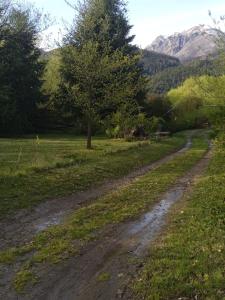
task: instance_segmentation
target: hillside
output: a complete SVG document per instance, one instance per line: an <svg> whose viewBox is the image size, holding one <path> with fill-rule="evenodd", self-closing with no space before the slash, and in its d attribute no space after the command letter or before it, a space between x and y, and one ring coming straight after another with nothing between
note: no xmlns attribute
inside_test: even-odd
<svg viewBox="0 0 225 300"><path fill-rule="evenodd" d="M176 67L181 66L180 60L174 57L163 54L158 53L153 51L143 50L143 54L142 56L141 63L143 66L146 74L151 76L166 69Z"/></svg>
<svg viewBox="0 0 225 300"><path fill-rule="evenodd" d="M175 88L184 82L188 78L192 76L211 75L218 75L222 73L218 65L216 60L197 60L184 65L180 65L176 67L164 70L156 74L150 78L149 85L149 92L152 94L162 94L167 93L170 89Z"/></svg>

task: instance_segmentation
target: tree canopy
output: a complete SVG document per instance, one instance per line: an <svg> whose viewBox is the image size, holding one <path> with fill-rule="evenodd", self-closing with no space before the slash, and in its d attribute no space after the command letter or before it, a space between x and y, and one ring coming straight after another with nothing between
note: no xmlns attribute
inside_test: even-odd
<svg viewBox="0 0 225 300"><path fill-rule="evenodd" d="M0 29L1 34L0 59L0 131L2 132L19 133L29 131L34 125L36 106L41 97L40 91L41 83L40 77L43 69L42 64L39 60L41 52L37 45L38 37L38 25L39 15L30 8L18 6L7 7L7 11L5 10L2 19L4 20Z"/></svg>
<svg viewBox="0 0 225 300"><path fill-rule="evenodd" d="M87 147L91 149L92 124L100 117L106 116L111 112L118 109L121 103L126 104L127 108L134 105L138 108L137 101L138 93L141 91L143 82L140 66L138 64L139 59L134 46L130 45L133 37L129 35L130 27L127 20L125 5L123 1L115 0L91 0L79 5L77 18L67 35L61 52L62 56L62 64L61 71L62 81L61 90L66 96L64 99L66 107L70 103L71 112L79 110L87 125L88 131Z"/></svg>

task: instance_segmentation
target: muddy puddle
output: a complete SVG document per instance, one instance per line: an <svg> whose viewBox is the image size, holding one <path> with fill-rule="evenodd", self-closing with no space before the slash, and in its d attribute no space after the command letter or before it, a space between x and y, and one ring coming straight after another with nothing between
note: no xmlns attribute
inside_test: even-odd
<svg viewBox="0 0 225 300"><path fill-rule="evenodd" d="M125 234L126 238L124 243L133 248L132 253L138 256L143 255L151 241L153 240L160 231L163 225L165 225L165 217L173 204L179 200L183 196L185 191L186 187L182 186L177 186L173 189L166 193L163 199L149 212L144 215L140 220L136 221L129 225L129 229ZM187 185L189 182L187 179Z"/></svg>

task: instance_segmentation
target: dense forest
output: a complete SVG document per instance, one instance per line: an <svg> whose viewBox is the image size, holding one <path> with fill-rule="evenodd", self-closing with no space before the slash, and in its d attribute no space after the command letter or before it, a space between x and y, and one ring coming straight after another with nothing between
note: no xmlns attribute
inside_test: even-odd
<svg viewBox="0 0 225 300"><path fill-rule="evenodd" d="M206 60L197 60L187 63L183 65L179 65L169 69L166 68L154 74L156 76L151 76L150 81L148 87L150 92L154 94L164 94L171 90L169 89L175 88L179 86L187 79L191 77L196 77L204 75L215 76L219 75L224 73L224 70L221 69L219 61L215 59L210 59Z"/></svg>

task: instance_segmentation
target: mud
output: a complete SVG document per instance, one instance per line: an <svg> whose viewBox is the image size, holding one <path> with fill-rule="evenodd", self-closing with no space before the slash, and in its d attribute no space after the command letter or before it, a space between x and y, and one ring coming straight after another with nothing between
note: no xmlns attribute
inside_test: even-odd
<svg viewBox="0 0 225 300"><path fill-rule="evenodd" d="M131 182L137 177L141 176L180 155L191 147L191 137L182 149L167 156L157 161L132 172L128 175L119 179L109 181L98 187L93 187L86 191L77 193L71 196L49 200L39 205L31 210L24 210L5 220L0 221L1 234L0 237L0 251L10 247L18 246L30 241L35 234L53 225L60 224L71 212L76 210L85 205L87 205L96 199L106 194L111 191L119 188Z"/></svg>
<svg viewBox="0 0 225 300"><path fill-rule="evenodd" d="M166 218L174 203L182 199L185 195L190 193L192 188L193 183L202 173L206 168L210 159L210 151L204 158L183 177L179 179L173 187L160 197L159 201L150 211L139 218L121 225L115 226L105 232L101 240L92 243L84 249L80 256L69 260L49 271L44 280L28 293L30 294L17 299L42 300L59 300L63 299L68 300L93 300L130 299L130 293L127 288L129 281L135 276L137 271L142 267L144 258L149 251L151 243L166 225Z"/></svg>

